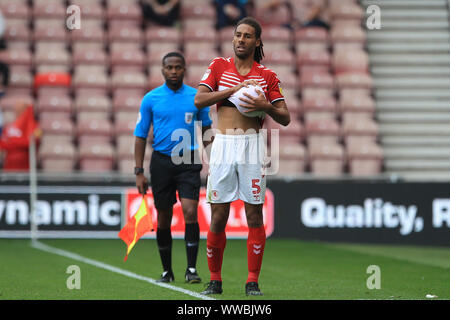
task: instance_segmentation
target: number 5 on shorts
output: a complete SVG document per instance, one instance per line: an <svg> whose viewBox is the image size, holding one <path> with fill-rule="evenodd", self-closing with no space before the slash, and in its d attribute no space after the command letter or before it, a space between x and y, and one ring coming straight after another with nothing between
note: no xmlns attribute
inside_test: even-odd
<svg viewBox="0 0 450 320"><path fill-rule="evenodd" d="M252 190L253 188L252 193L255 194L259 194L261 192L261 188L259 184L260 183L260 179L252 179Z"/></svg>

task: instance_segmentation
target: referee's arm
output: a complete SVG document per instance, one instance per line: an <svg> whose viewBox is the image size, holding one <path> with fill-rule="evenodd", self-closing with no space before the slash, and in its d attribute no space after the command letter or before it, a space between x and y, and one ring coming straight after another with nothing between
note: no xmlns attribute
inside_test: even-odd
<svg viewBox="0 0 450 320"><path fill-rule="evenodd" d="M141 137L135 136L135 148L134 152L135 162L135 166L138 168L143 168L144 157L145 153L146 145L146 139ZM136 174L136 187L137 187L140 194L144 194L147 192L148 186L148 181L143 172L139 174Z"/></svg>

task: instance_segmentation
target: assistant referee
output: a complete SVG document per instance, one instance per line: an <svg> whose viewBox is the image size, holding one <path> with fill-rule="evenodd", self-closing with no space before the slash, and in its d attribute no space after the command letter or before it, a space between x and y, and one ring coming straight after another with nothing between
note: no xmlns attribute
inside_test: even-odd
<svg viewBox="0 0 450 320"><path fill-rule="evenodd" d="M177 52L170 52L162 58L162 73L165 79L165 83L147 93L142 100L138 119L134 133L135 139L135 165L136 185L140 194L145 194L148 188L148 181L144 173L143 164L147 137L150 128L153 124L153 150L150 166L150 176L155 208L158 212L156 238L163 268L163 272L158 282L170 282L175 280L172 268L172 244L171 225L173 213L173 206L176 202L176 194L177 190L185 221L185 242L187 258L186 281L190 283L202 282L196 270L200 233L197 215L199 192L201 184L200 173L202 166L195 137L195 123L201 121L203 132L211 128L212 121L209 116L209 107L200 110L195 107L194 100L197 90L183 83L186 64L183 55ZM189 135L172 135L181 130ZM179 163L180 157L190 160Z"/></svg>

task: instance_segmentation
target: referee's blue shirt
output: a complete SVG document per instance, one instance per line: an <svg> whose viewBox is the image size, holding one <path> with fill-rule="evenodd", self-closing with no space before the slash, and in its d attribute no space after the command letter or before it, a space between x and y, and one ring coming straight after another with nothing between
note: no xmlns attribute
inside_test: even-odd
<svg viewBox="0 0 450 320"><path fill-rule="evenodd" d="M197 142L195 138L195 121L201 121L203 126L210 126L212 122L209 116L209 107L201 109L196 108L194 104L194 99L197 89L184 84L176 91L171 90L165 83L163 85L152 90L146 94L142 100L138 118L134 133L135 137L147 138L152 122L153 124L153 149L167 155L171 156L173 150L180 142L189 143L189 146L185 145L182 148L193 150L198 148ZM190 141L186 141L186 136L180 136L178 129L185 129L185 133L189 132L190 136ZM174 137L175 141L172 140L172 133L176 130Z"/></svg>

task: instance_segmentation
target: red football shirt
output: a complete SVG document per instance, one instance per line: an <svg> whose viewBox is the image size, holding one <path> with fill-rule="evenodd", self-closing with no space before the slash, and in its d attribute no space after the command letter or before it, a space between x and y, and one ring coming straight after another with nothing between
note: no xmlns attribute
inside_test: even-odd
<svg viewBox="0 0 450 320"><path fill-rule="evenodd" d="M207 86L212 91L221 91L233 87L246 80L254 80L258 81L263 90L267 100L273 103L278 100L284 100L284 97L282 93L280 81L275 72L258 63L255 61L249 73L245 76L240 75L235 66L234 62L234 58L228 58L218 57L213 60L203 76L199 84ZM217 107L223 106L224 101L217 102Z"/></svg>

